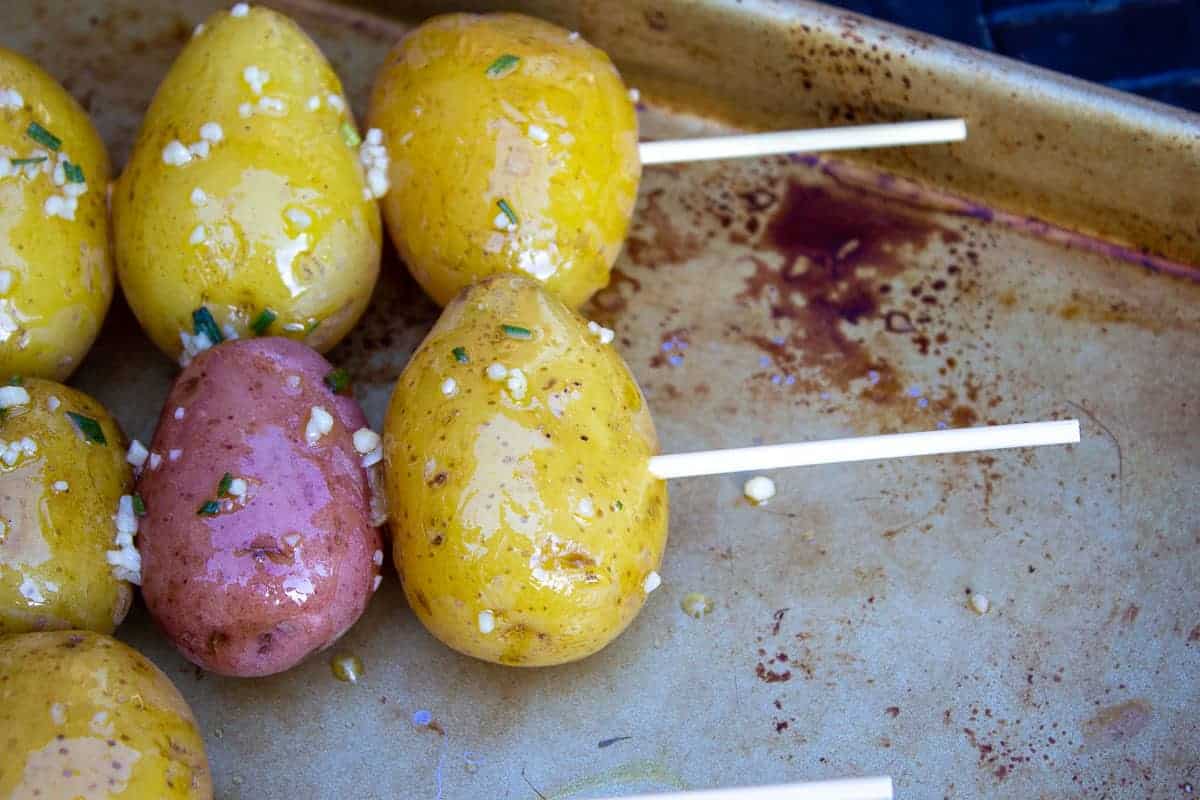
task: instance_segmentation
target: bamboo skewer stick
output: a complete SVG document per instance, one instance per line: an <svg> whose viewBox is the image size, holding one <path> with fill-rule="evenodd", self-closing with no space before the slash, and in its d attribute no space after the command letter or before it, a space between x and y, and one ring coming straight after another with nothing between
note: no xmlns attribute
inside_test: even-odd
<svg viewBox="0 0 1200 800"><path fill-rule="evenodd" d="M643 142L638 146L642 165L751 157L767 155L928 144L961 141L967 137L966 123L962 118L898 123L865 125L674 140Z"/></svg>
<svg viewBox="0 0 1200 800"><path fill-rule="evenodd" d="M648 464L651 474L663 479L777 469L781 468L1000 449L1076 443L1080 441L1079 422L1074 419L953 429L704 451L653 456Z"/></svg>
<svg viewBox="0 0 1200 800"><path fill-rule="evenodd" d="M607 800L893 800L892 780L889 776L855 779L845 779L748 788L724 789L707 791L681 792L613 798Z"/></svg>

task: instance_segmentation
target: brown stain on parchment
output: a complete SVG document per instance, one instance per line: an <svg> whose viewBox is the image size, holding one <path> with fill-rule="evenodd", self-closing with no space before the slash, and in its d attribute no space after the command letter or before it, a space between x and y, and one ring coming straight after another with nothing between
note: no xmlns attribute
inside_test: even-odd
<svg viewBox="0 0 1200 800"><path fill-rule="evenodd" d="M1091 750L1101 750L1133 739L1148 725L1152 717L1152 709L1149 703L1142 699L1133 699L1101 710L1083 724L1083 731L1085 748Z"/></svg>
<svg viewBox="0 0 1200 800"><path fill-rule="evenodd" d="M872 355L862 340L874 325L886 324L901 333L914 330L907 313L893 308L887 281L908 268L906 252L923 248L936 239L949 243L959 240L959 234L896 206L885 206L867 197L793 182L767 225L763 245L782 259L782 264L756 255L743 256L754 267L737 299L743 303L768 303L771 318L791 320L791 330L782 343L762 336L750 339L784 369L816 368L827 383L845 391L850 381L876 371L880 377L866 391L867 399L881 400L899 394L901 387L891 367ZM806 389L818 389L818 381L807 381Z"/></svg>
<svg viewBox="0 0 1200 800"><path fill-rule="evenodd" d="M662 199L667 191L660 187L651 190L643 195L635 213L633 225L625 245L625 251L630 259L639 266L655 267L661 264L677 264L685 262L700 254L706 243L706 238L691 230L678 227L672 216L662 205Z"/></svg>

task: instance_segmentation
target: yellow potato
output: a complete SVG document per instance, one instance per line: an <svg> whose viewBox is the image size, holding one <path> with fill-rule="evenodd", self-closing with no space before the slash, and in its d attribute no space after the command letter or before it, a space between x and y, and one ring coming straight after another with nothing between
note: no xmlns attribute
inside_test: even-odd
<svg viewBox="0 0 1200 800"><path fill-rule="evenodd" d="M126 169L115 186L112 207L119 278L128 301L145 330L163 352L186 361L205 345L190 338L211 329L196 325L192 314L205 306L224 335L272 334L300 339L320 351L328 350L349 331L366 307L378 273L381 244L380 213L360 157L364 154L338 79L314 43L289 18L260 6L241 16L219 11L183 50L155 94Z"/></svg>
<svg viewBox="0 0 1200 800"><path fill-rule="evenodd" d="M23 374L63 380L74 371L92 345L111 303L113 286L105 197L110 173L108 154L85 111L54 79L35 64L0 47L0 375Z"/></svg>
<svg viewBox="0 0 1200 800"><path fill-rule="evenodd" d="M145 657L109 636L79 631L63 631L10 636L0 639L0 773L0 797L21 800L65 798L147 800L212 800L211 778L201 737L188 705L166 676Z"/></svg>
<svg viewBox="0 0 1200 800"><path fill-rule="evenodd" d="M126 615L132 598L132 584L117 577L107 558L108 551L119 552L115 520L121 496L132 493L133 475L126 459L127 443L116 422L98 402L78 391L50 381L29 378L19 387L0 387L0 401L24 391L28 400L5 408L0 423L0 634L56 629L81 628L110 634ZM101 436L86 421L93 419ZM82 415L77 422L69 414Z"/></svg>
<svg viewBox="0 0 1200 800"><path fill-rule="evenodd" d="M442 305L460 290L485 276L507 271L531 275L574 308L608 283L610 270L622 246L634 207L640 172L636 111L616 68L602 51L550 23L515 14L476 15L454 14L433 18L405 36L391 52L376 79L369 112L369 124L382 130L391 160L391 189L382 204L391 237L415 278Z"/></svg>
<svg viewBox="0 0 1200 800"><path fill-rule="evenodd" d="M667 537L668 508L665 483L649 474L648 460L658 449L653 424L638 385L600 327L587 328L581 318L528 279L503 274L471 286L450 304L400 376L385 421L384 448L395 557L410 605L432 634L456 650L488 661L521 666L554 665L582 658L602 648L629 624L659 580L657 574Z"/></svg>

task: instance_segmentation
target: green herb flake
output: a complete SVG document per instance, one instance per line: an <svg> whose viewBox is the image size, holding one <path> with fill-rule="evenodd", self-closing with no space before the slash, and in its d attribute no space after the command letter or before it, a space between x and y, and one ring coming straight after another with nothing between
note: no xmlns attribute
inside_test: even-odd
<svg viewBox="0 0 1200 800"><path fill-rule="evenodd" d="M102 429L98 421L90 417L71 411L67 411L66 414L72 421L85 438L91 442L102 445L106 445L107 441Z"/></svg>
<svg viewBox="0 0 1200 800"><path fill-rule="evenodd" d="M531 330L527 328L519 326L507 324L500 325L502 330L509 338L521 340L531 340L533 335Z"/></svg>
<svg viewBox="0 0 1200 800"><path fill-rule="evenodd" d="M342 122L340 129L341 136L346 145L350 147L356 147L360 145L362 140L360 135L353 124L347 120Z"/></svg>
<svg viewBox="0 0 1200 800"><path fill-rule="evenodd" d="M61 147L62 141L35 121L29 124L26 133L32 139L54 151L58 151Z"/></svg>
<svg viewBox="0 0 1200 800"><path fill-rule="evenodd" d="M321 320L317 319L311 319L306 323L305 332L306 335L310 334L316 330L319 326L321 324Z"/></svg>
<svg viewBox="0 0 1200 800"><path fill-rule="evenodd" d="M143 498L138 494L134 494L132 497L132 504L135 515L140 516L145 516L146 512L146 507Z"/></svg>
<svg viewBox="0 0 1200 800"><path fill-rule="evenodd" d="M461 346L453 348L452 353L456 362L463 364L469 363L469 358L466 349Z"/></svg>
<svg viewBox="0 0 1200 800"><path fill-rule="evenodd" d="M617 511L619 511L623 509L623 503L619 500L614 501L614 506Z"/></svg>
<svg viewBox="0 0 1200 800"><path fill-rule="evenodd" d="M327 387L336 394L342 394L350 383L350 377L346 370L338 368L328 373L323 380Z"/></svg>
<svg viewBox="0 0 1200 800"><path fill-rule="evenodd" d="M73 183L81 184L86 182L85 176L82 167L69 161L64 161L64 171L68 182Z"/></svg>
<svg viewBox="0 0 1200 800"><path fill-rule="evenodd" d="M217 489L217 495L219 498L228 496L233 481L233 477L231 473L225 472L219 482Z"/></svg>
<svg viewBox="0 0 1200 800"><path fill-rule="evenodd" d="M46 161L48 157L42 156L34 157L11 159L10 163L13 167L35 164L39 164Z"/></svg>
<svg viewBox="0 0 1200 800"><path fill-rule="evenodd" d="M208 500L198 508L197 515L204 516L215 516L219 511L220 507L218 502L214 500Z"/></svg>
<svg viewBox="0 0 1200 800"><path fill-rule="evenodd" d="M10 378L7 385L14 386L23 386L23 376L17 374L13 374Z"/></svg>
<svg viewBox="0 0 1200 800"><path fill-rule="evenodd" d="M192 315L195 335L203 334L208 338L212 345L216 345L224 341L224 337L217 325L210 311L204 305L194 310Z"/></svg>
<svg viewBox="0 0 1200 800"><path fill-rule="evenodd" d="M517 215L505 199L501 199L497 201L497 205L502 213L503 213L512 225L517 225L519 222Z"/></svg>
<svg viewBox="0 0 1200 800"><path fill-rule="evenodd" d="M256 335L263 335L277 318L276 313L270 309L268 308L262 310L252 323L251 326Z"/></svg>
<svg viewBox="0 0 1200 800"><path fill-rule="evenodd" d="M500 56L487 68L486 73L489 77L496 78L501 77L514 70L521 60L518 56L510 54L504 54Z"/></svg>

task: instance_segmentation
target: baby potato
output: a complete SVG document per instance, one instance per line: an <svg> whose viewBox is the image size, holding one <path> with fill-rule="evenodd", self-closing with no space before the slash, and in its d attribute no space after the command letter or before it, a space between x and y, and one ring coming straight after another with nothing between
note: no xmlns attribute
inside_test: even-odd
<svg viewBox="0 0 1200 800"><path fill-rule="evenodd" d="M668 506L665 483L650 474L647 460L658 451L654 426L639 387L610 342L612 332L586 322L530 279L500 274L468 288L450 304L410 361L394 389L385 424L384 449L394 555L410 605L427 628L448 646L479 659L517 666L556 665L585 657L601 649L630 623L658 582L658 569L667 539Z"/></svg>
<svg viewBox="0 0 1200 800"><path fill-rule="evenodd" d="M381 227L376 198L383 172L369 185L365 163L376 164L377 144L361 143L337 77L314 43L287 17L258 5L240 16L219 11L183 50L155 93L129 162L114 189L112 207L119 280L135 315L160 349L186 363L198 350L233 335L268 334L300 339L320 351L328 350L349 331L366 307L379 270ZM216 325L212 331L201 326L193 315L204 306Z"/></svg>
<svg viewBox="0 0 1200 800"><path fill-rule="evenodd" d="M77 368L94 341L107 312L113 294L113 270L110 257L106 197L110 168L107 152L85 111L56 81L33 62L0 47L0 375L21 374L64 380Z"/></svg>
<svg viewBox="0 0 1200 800"><path fill-rule="evenodd" d="M189 660L211 671L234 676L261 676L283 671L337 640L361 615L377 586L383 557L380 535L373 525L372 500L366 467L381 460L379 437L368 429L362 411L351 397L333 391L341 386L340 375L317 353L298 342L274 337L228 342L202 353L179 375L166 401L149 457L162 456L157 468L147 467L138 484L147 510L139 532L145 604L166 635Z"/></svg>
<svg viewBox="0 0 1200 800"><path fill-rule="evenodd" d="M66 798L212 800L211 778L201 736L188 705L167 677L147 659L129 647L105 635L81 631L60 631L0 637L0 758L0 797L22 800Z"/></svg>
<svg viewBox="0 0 1200 800"><path fill-rule="evenodd" d="M110 414L94 399L69 387L46 380L26 378L20 384L0 387L0 457L0 634L75 628L111 633L127 614L132 596L130 580L137 581L139 566L132 536L136 526L131 497L133 478L123 434Z"/></svg>
<svg viewBox="0 0 1200 800"><path fill-rule="evenodd" d="M610 269L621 248L633 212L640 172L636 110L615 67L604 52L551 23L516 14L452 14L433 18L405 36L391 52L375 80L369 114L370 124L382 130L390 158L391 190L382 202L390 235L415 278L443 306L462 288L490 274L512 272L531 276L573 308L609 282Z"/></svg>

